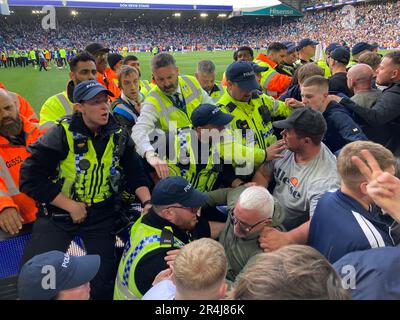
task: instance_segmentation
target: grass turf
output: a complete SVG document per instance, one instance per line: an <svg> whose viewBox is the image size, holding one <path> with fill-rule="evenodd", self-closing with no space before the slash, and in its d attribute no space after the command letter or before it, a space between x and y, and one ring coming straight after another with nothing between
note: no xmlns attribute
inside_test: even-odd
<svg viewBox="0 0 400 320"><path fill-rule="evenodd" d="M0 81L5 85L8 90L16 92L20 94L27 99L38 114L41 107L47 98L64 90L69 78L69 69L58 69L52 65L48 72L44 71L40 72L30 65L22 69L21 67L15 68L0 69ZM220 81L223 73L228 65L233 61L233 51L216 51L214 52L198 52L174 53L181 75L182 74L194 75L198 61L205 59L210 59L215 63L217 71L217 80ZM151 53L134 53L140 59L141 65L142 78L150 80L151 76L150 67L150 61L153 56Z"/></svg>

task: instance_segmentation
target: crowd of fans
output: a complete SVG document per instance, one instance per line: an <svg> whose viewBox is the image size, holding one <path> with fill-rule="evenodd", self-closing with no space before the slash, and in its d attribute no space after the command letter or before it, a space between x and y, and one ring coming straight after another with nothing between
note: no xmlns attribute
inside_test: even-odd
<svg viewBox="0 0 400 320"><path fill-rule="evenodd" d="M345 42L351 45L360 41L377 42L381 48L397 48L400 44L399 32L400 24L400 2L395 0L382 3L360 4L355 6L355 25L348 27L344 27L344 20L351 18L342 12L342 7L306 13L304 17L297 18L289 17L284 17L281 23L280 18L261 17L257 19L253 17L241 17L225 21L209 21L172 19L161 21L129 21L122 23L118 21L98 21L93 19L92 24L87 20L76 22L71 20L65 21L60 20L56 30L43 30L39 22L26 22L22 24L7 24L4 20L0 23L1 35L3 39L1 46L8 50L21 49L65 47L70 48L83 48L88 41L96 41L104 43L111 48L127 46L133 50L142 51L150 50L153 45L159 45L170 46L177 50L185 49L189 50L217 48L223 49L237 47L241 45L248 45L255 48L260 47L266 47L270 42L287 40L296 42L302 38L320 39L323 43L328 44L332 42Z"/></svg>

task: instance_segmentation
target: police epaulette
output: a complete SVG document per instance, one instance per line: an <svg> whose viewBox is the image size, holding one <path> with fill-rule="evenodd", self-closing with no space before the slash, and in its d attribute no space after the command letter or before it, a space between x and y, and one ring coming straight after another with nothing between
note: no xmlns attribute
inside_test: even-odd
<svg viewBox="0 0 400 320"><path fill-rule="evenodd" d="M236 109L237 106L232 102L229 102L225 107L228 111L229 112L231 113L232 112Z"/></svg>
<svg viewBox="0 0 400 320"><path fill-rule="evenodd" d="M169 245L172 247L174 244L174 236L171 227L165 226L161 232L160 243L162 246Z"/></svg>
<svg viewBox="0 0 400 320"><path fill-rule="evenodd" d="M57 124L62 124L60 123L64 121L67 122L69 124L70 124L72 119L72 115L67 115L63 116L56 121Z"/></svg>

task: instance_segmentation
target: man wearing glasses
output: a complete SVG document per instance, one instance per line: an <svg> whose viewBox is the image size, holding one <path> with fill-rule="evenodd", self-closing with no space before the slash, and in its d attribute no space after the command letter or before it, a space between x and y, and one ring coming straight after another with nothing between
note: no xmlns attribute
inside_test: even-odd
<svg viewBox="0 0 400 320"><path fill-rule="evenodd" d="M107 59L108 55L109 49L104 47L102 44L96 43L92 43L86 46L85 50L94 56L96 61L97 77L97 81L102 84L105 88L113 93L113 97L109 96L112 102L114 100L121 95L120 89L118 87L112 80L108 78L105 72L108 65Z"/></svg>
<svg viewBox="0 0 400 320"><path fill-rule="evenodd" d="M151 288L153 280L158 273L168 267L165 257L168 251L182 247L195 238L210 237L210 229L207 222L200 219L200 208L207 202L207 195L197 190L182 177L167 177L159 182L155 187L151 199L152 207L148 213L137 220L132 227L130 240L126 245L119 267L115 285L114 300L126 300L139 299Z"/></svg>
<svg viewBox="0 0 400 320"><path fill-rule="evenodd" d="M219 241L224 247L228 262L227 280L233 282L252 256L262 252L258 242L259 235L265 226L275 227L279 227L284 219L281 213L279 206L275 205L274 199L266 188L258 186L252 186L247 188L243 187L232 189L222 189L207 193L210 197L206 205L220 205L225 203L228 205L229 215L224 228L219 236Z"/></svg>

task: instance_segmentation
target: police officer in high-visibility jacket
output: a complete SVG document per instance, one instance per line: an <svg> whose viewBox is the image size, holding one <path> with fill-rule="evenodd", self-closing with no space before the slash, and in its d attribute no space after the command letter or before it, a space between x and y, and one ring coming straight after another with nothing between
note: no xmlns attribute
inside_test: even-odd
<svg viewBox="0 0 400 320"><path fill-rule="evenodd" d="M286 117L291 114L292 109L283 102L275 99L263 93L259 94L257 92L259 85L256 80L255 74L251 63L243 61L237 61L228 66L226 73L228 81L227 91L220 99L217 104L223 111L231 114L235 117L230 124L233 129L240 129L243 133L242 145L247 145L251 143L255 146L265 150L269 148L277 142L277 138L274 134L271 120L275 117Z"/></svg>
<svg viewBox="0 0 400 320"><path fill-rule="evenodd" d="M97 72L96 67L95 58L90 54L86 52L82 52L71 59L69 63L70 65L70 72L69 74L70 80L67 85L66 90L48 98L43 105L40 111L40 123L41 129L47 129L55 125L59 118L73 114L73 93L75 86L84 81L91 80L95 80Z"/></svg>
<svg viewBox="0 0 400 320"><path fill-rule="evenodd" d="M198 80L201 86L208 94L213 100L216 103L223 94L225 90L221 84L215 84L216 73L215 64L210 60L200 60L197 66L197 70L195 74L196 79Z"/></svg>
<svg viewBox="0 0 400 320"><path fill-rule="evenodd" d="M155 277L158 273L168 267L165 258L168 251L182 247L194 239L193 235L195 230L196 238L209 237L210 233L208 222L203 220L200 216L200 209L208 199L207 195L197 190L182 177L167 177L159 182L154 188L151 199L152 207L147 215L139 218L132 227L130 234L130 241L126 244L122 258L120 262L115 283L114 300L129 300L140 299L151 287Z"/></svg>
<svg viewBox="0 0 400 320"><path fill-rule="evenodd" d="M297 68L307 63L312 62L314 61L312 59L315 55L316 51L316 47L319 43L308 38L306 38L300 40L297 46L297 48L299 55L299 59L295 62L296 68Z"/></svg>
<svg viewBox="0 0 400 320"><path fill-rule="evenodd" d="M150 140L150 136L156 128L165 132L191 126L190 116L195 108L204 103L213 104L211 97L201 87L199 83L194 77L185 75L179 76L179 72L174 57L167 53L160 53L153 58L151 62L151 66L153 77L157 85L148 94L143 102L140 115L135 125L132 129L132 137L136 145L138 153L156 170L158 176L161 178L168 176L168 167L165 161L161 160L155 152Z"/></svg>
<svg viewBox="0 0 400 320"><path fill-rule="evenodd" d="M148 187L148 182L139 158L135 152L132 140L124 133L111 115L108 95L112 94L95 80L81 82L74 90L74 101L78 112L60 120L58 125L51 128L35 143L30 148L31 156L27 158L22 166L20 184L21 190L33 198L40 205L37 219L33 227L32 239L24 250L23 263L35 255L52 250L66 251L75 235L81 236L88 254L99 254L101 258L101 266L99 272L92 282L93 299L111 299L115 277L115 241L114 224L118 217L116 195L125 190L136 195L145 206L145 210L149 210L150 193ZM126 177L123 191L120 182L122 176Z"/></svg>
<svg viewBox="0 0 400 320"><path fill-rule="evenodd" d="M294 64L298 57L297 47L295 43L290 41L283 41L285 42L281 42L287 47L287 55L283 58L281 63L276 67L276 71L277 71L288 76L293 77L295 70L296 69Z"/></svg>
<svg viewBox="0 0 400 320"><path fill-rule="evenodd" d="M230 130L228 126L235 116L222 112L217 106L209 104L202 104L193 111L191 118L193 129L179 130L177 134L168 134L165 153L170 171L168 172L173 176L182 176L188 181L197 189L204 192L210 191L222 186L229 187L242 183L236 175L244 175L246 169L248 170L247 174L249 174L266 160L266 151L258 148L251 148L242 145L241 136L238 142L234 140L234 133ZM159 151L159 154L162 158L164 152Z"/></svg>
<svg viewBox="0 0 400 320"><path fill-rule="evenodd" d="M254 62L258 64L263 67L268 67L267 71L263 72L261 77L261 81L260 83L263 90L266 94L271 96L275 98L279 97L289 86L291 82L292 78L284 74L277 72L276 69L280 63L282 63L284 58L287 56L287 47L281 43L275 42L268 46L267 54L261 53L256 57Z"/></svg>

